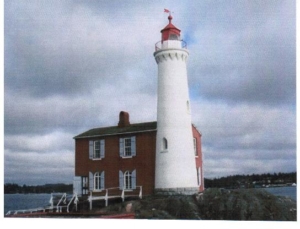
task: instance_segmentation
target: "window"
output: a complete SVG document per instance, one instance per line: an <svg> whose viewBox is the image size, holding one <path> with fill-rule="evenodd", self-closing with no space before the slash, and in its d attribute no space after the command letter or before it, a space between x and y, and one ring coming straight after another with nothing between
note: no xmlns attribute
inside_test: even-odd
<svg viewBox="0 0 300 229"><path fill-rule="evenodd" d="M86 176L75 176L73 182L73 192L76 192L78 196L87 195L88 193L88 177Z"/></svg>
<svg viewBox="0 0 300 229"><path fill-rule="evenodd" d="M100 190L101 188L101 174L100 176L99 172L96 172L94 175L94 189L96 190Z"/></svg>
<svg viewBox="0 0 300 229"><path fill-rule="evenodd" d="M82 193L83 195L87 195L88 193L88 177L84 176L83 178L82 176Z"/></svg>
<svg viewBox="0 0 300 229"><path fill-rule="evenodd" d="M94 141L94 158L100 158L100 141Z"/></svg>
<svg viewBox="0 0 300 229"><path fill-rule="evenodd" d="M170 34L169 36L169 40L179 40L179 36L175 34Z"/></svg>
<svg viewBox="0 0 300 229"><path fill-rule="evenodd" d="M199 167L200 168L196 168L197 174L197 178L198 186L201 186L201 180L202 182L201 173L201 168Z"/></svg>
<svg viewBox="0 0 300 229"><path fill-rule="evenodd" d="M197 147L197 139L195 138L193 138L194 152L195 156L198 156Z"/></svg>
<svg viewBox="0 0 300 229"><path fill-rule="evenodd" d="M136 189L136 170L130 171L126 171L123 173L120 169L119 174L119 187L122 191L122 189L129 190Z"/></svg>
<svg viewBox="0 0 300 229"><path fill-rule="evenodd" d="M190 105L188 100L186 103L187 109L188 114L190 111Z"/></svg>
<svg viewBox="0 0 300 229"><path fill-rule="evenodd" d="M75 176L73 179L73 193L75 193L79 196L83 195L82 194L82 177L78 176Z"/></svg>
<svg viewBox="0 0 300 229"><path fill-rule="evenodd" d="M131 156L131 138L125 138L124 140L125 144L125 148L124 155L127 156Z"/></svg>
<svg viewBox="0 0 300 229"><path fill-rule="evenodd" d="M100 159L105 157L105 140L102 139L102 140L89 141L89 158L92 159Z"/></svg>
<svg viewBox="0 0 300 229"><path fill-rule="evenodd" d="M119 153L121 157L129 157L136 156L136 138L134 135L133 137L121 138L119 140Z"/></svg>
<svg viewBox="0 0 300 229"><path fill-rule="evenodd" d="M127 189L132 189L132 176L131 172L127 171L124 173L124 188Z"/></svg>
<svg viewBox="0 0 300 229"><path fill-rule="evenodd" d="M92 191L99 191L105 188L104 182L105 180L105 175L104 171L100 172L97 172L93 174L92 172L89 172L89 190Z"/></svg>
<svg viewBox="0 0 300 229"><path fill-rule="evenodd" d="M168 142L166 138L163 138L162 145L162 150L167 150L168 148Z"/></svg>

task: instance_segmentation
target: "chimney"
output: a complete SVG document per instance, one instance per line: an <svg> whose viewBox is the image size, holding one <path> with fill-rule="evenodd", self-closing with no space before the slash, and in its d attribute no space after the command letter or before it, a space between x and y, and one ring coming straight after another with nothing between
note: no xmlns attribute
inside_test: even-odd
<svg viewBox="0 0 300 229"><path fill-rule="evenodd" d="M129 117L129 113L125 112L126 111L121 111L119 115L119 120L118 127L123 127L130 126Z"/></svg>

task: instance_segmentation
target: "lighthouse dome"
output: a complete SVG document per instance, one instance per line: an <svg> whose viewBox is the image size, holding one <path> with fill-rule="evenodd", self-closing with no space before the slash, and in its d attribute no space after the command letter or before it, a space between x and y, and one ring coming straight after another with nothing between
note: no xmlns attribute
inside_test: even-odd
<svg viewBox="0 0 300 229"><path fill-rule="evenodd" d="M186 46L187 48L186 42L181 39L180 34L180 32L182 31L172 24L172 19L173 19L171 15L169 15L168 18L169 22L161 31L161 40L156 43L155 46L155 51L159 51L165 49L186 49Z"/></svg>
<svg viewBox="0 0 300 229"><path fill-rule="evenodd" d="M165 28L161 30L162 36L162 42L168 40L180 40L180 31L181 33L180 29L179 29L172 24L172 19L173 19L171 15L168 16L169 23Z"/></svg>

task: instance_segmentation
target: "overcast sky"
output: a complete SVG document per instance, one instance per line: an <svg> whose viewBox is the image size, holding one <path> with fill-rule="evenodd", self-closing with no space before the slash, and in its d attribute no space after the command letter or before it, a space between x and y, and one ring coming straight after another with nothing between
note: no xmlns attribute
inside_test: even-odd
<svg viewBox="0 0 300 229"><path fill-rule="evenodd" d="M296 171L296 9L294 0L231 0L175 1L155 0L151 1L77 0L6 0L4 10L4 52L5 56L4 83L4 182L33 185L58 182L72 183L74 172L74 136L92 128L117 125L119 112L123 110L129 112L131 123L156 121L157 85L157 66L153 56L154 44L160 40L160 31L168 22L164 7L173 11L173 24L182 30L182 39L187 41L190 54L187 65L193 122L202 134L204 161L204 177L209 178L238 174L289 172Z"/></svg>

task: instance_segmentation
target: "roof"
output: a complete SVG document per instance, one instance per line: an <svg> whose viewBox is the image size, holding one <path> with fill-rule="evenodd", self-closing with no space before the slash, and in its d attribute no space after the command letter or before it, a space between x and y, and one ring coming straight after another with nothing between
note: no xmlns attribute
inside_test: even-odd
<svg viewBox="0 0 300 229"><path fill-rule="evenodd" d="M169 23L165 28L160 31L162 32L166 30L177 30L179 34L181 30L177 28L171 23Z"/></svg>
<svg viewBox="0 0 300 229"><path fill-rule="evenodd" d="M168 17L169 23L165 28L161 30L161 33L165 32L163 31L172 30L174 32L176 31L177 34L180 35L180 30L177 28L171 23L173 18L172 19L171 13Z"/></svg>
<svg viewBox="0 0 300 229"><path fill-rule="evenodd" d="M80 138L84 138L101 136L114 135L132 133L143 132L156 131L157 127L157 122L146 122L144 123L130 124L130 126L122 127L115 126L98 128L91 129L78 135L73 138L75 139Z"/></svg>

